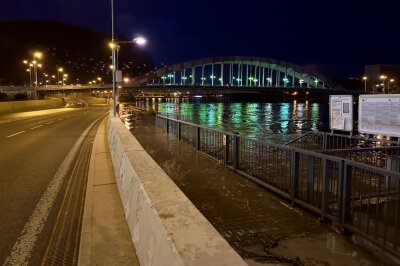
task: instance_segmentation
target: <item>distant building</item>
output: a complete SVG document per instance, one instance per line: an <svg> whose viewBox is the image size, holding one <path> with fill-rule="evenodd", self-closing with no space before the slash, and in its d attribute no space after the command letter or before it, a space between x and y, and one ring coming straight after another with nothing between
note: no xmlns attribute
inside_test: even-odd
<svg viewBox="0 0 400 266"><path fill-rule="evenodd" d="M368 82L367 90L370 91L374 89L375 92L382 92L384 88L386 92L395 90L399 87L400 75L400 66L390 65L377 64L375 65L366 65L364 73L367 78L367 84ZM381 79L381 76L385 76L385 79Z"/></svg>

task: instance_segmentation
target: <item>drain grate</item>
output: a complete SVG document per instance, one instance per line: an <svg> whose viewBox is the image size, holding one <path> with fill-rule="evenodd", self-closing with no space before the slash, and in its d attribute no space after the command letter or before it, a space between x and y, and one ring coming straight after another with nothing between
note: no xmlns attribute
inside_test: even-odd
<svg viewBox="0 0 400 266"><path fill-rule="evenodd" d="M73 170L70 177L68 186L57 219L50 242L42 261L42 265L77 265L79 252L79 246L84 206L85 193L91 153L95 134L97 130L97 126L93 126L85 138L80 151Z"/></svg>

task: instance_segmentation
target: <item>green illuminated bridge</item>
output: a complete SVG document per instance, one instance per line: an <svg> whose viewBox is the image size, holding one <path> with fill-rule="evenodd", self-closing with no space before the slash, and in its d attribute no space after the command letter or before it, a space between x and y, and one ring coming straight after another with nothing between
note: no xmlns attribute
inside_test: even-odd
<svg viewBox="0 0 400 266"><path fill-rule="evenodd" d="M288 88L302 88L322 90L335 90L344 91L344 88L327 78L304 67L286 62L272 59L257 57L251 57L230 56L226 57L217 57L190 61L162 68L145 74L135 78L130 84L130 86L139 87L144 85L151 86L169 86L222 87L231 87Z"/></svg>

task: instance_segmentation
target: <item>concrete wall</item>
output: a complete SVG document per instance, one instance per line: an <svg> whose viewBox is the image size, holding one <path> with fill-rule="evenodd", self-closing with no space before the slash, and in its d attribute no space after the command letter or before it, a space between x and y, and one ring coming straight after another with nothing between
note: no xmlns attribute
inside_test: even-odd
<svg viewBox="0 0 400 266"><path fill-rule="evenodd" d="M139 261L141 265L204 265L208 266L215 265L247 265L180 190L159 166L146 152L135 138L118 118L111 117L108 126L108 139L118 188L127 221Z"/></svg>
<svg viewBox="0 0 400 266"><path fill-rule="evenodd" d="M47 100L36 100L20 101L0 102L0 114L4 114L11 113L29 111L40 110L44 109L59 108L65 105L63 99L49 99Z"/></svg>

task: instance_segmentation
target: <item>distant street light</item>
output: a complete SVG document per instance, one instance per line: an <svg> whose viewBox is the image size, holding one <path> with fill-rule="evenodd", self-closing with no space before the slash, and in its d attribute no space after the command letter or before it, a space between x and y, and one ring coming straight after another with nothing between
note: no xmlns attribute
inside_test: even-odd
<svg viewBox="0 0 400 266"><path fill-rule="evenodd" d="M390 83L394 83L396 81L394 79L390 79L390 81L388 81L388 93L390 93Z"/></svg>
<svg viewBox="0 0 400 266"><path fill-rule="evenodd" d="M381 74L380 79L382 79L383 87L382 92L385 93L385 79L388 78L384 75L382 75Z"/></svg>
<svg viewBox="0 0 400 266"><path fill-rule="evenodd" d="M365 76L363 77L364 83L364 89L366 93L367 90L367 77Z"/></svg>
<svg viewBox="0 0 400 266"><path fill-rule="evenodd" d="M60 73L64 72L63 71L63 68L58 68L57 71L57 84L60 85L60 76L59 78Z"/></svg>
<svg viewBox="0 0 400 266"><path fill-rule="evenodd" d="M66 85L66 81L68 77L68 74L64 73L66 74L63 74L63 85Z"/></svg>
<svg viewBox="0 0 400 266"><path fill-rule="evenodd" d="M28 68L30 69L26 69L27 72L29 72L29 86L32 86L32 72L31 68L33 67L33 64L28 62L28 60L23 60L22 63L30 67Z"/></svg>
<svg viewBox="0 0 400 266"><path fill-rule="evenodd" d="M37 67L41 68L42 66L42 64L39 64L37 60L35 59L41 59L43 55L42 53L37 51L33 53L33 61L32 61L34 69L35 83L35 87L38 87L37 71Z"/></svg>

